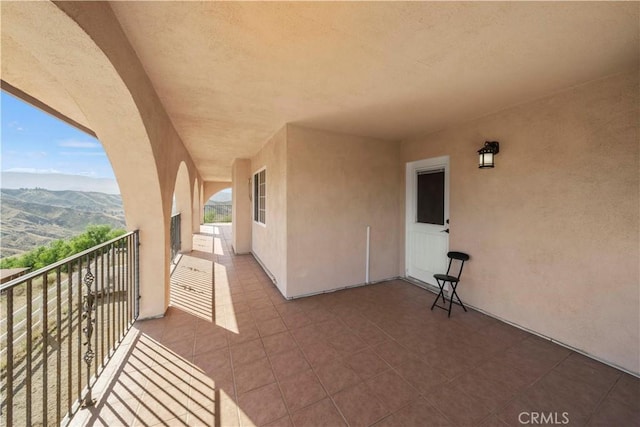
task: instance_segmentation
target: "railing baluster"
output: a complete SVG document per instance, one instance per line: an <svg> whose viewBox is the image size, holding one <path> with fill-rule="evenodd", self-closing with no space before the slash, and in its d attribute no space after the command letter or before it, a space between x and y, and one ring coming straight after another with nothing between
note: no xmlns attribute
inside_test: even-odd
<svg viewBox="0 0 640 427"><path fill-rule="evenodd" d="M135 304L134 302L132 285L134 278L134 237L132 234L127 242L127 273L129 284L127 287L128 307L129 312L128 316L127 329L134 323L132 322Z"/></svg>
<svg viewBox="0 0 640 427"><path fill-rule="evenodd" d="M112 280L113 278L112 293L113 301L111 305L112 325L111 324L112 335L112 339L111 346L112 350L115 346L116 338L116 304L117 292L116 261L116 250L117 245L115 243L112 248Z"/></svg>
<svg viewBox="0 0 640 427"><path fill-rule="evenodd" d="M132 267L131 258L131 240L125 241L127 249L126 254L126 310L126 314L125 318L126 322L126 328L128 329L130 324L131 314L132 311L130 297L130 286L131 282L132 272L131 265Z"/></svg>
<svg viewBox="0 0 640 427"><path fill-rule="evenodd" d="M129 327L131 315L130 290L131 276L131 259L130 257L131 253L131 249L130 240L125 241L126 249L125 257L126 263L126 273L125 277L126 281L125 287L126 297L126 302L125 325L125 329L126 331Z"/></svg>
<svg viewBox="0 0 640 427"><path fill-rule="evenodd" d="M112 283L111 268L111 260L110 256L112 252L113 245L110 245L107 249L106 260L107 290L107 305L105 310L106 312L107 341L109 355L111 355L111 336L112 332L111 329L111 311L110 311L112 296L112 292L113 288L111 284Z"/></svg>
<svg viewBox="0 0 640 427"><path fill-rule="evenodd" d="M62 418L61 409L61 393L62 391L61 380L62 360L61 362L62 344L62 337L61 330L62 326L61 299L62 298L61 291L62 286L61 281L61 267L57 267L56 272L56 338L58 349L57 348L56 367L56 424L59 425Z"/></svg>
<svg viewBox="0 0 640 427"><path fill-rule="evenodd" d="M98 326L98 313L97 309L98 299L98 280L99 282L98 258L100 251L97 251L94 255L94 274L95 278L94 289L94 309L95 313L94 322L95 326ZM94 352L98 354L98 337L100 328L94 326ZM98 371L98 363L94 363L94 375L97 379Z"/></svg>
<svg viewBox="0 0 640 427"><path fill-rule="evenodd" d="M43 354L42 365L43 372L42 375L42 410L43 412L42 423L45 427L47 425L48 405L48 334L49 336L48 327L48 273L43 274L42 293L42 306L41 310L42 326L42 356Z"/></svg>
<svg viewBox="0 0 640 427"><path fill-rule="evenodd" d="M124 300L124 285L125 271L125 267L124 258L125 260L124 242L121 242L120 247L120 281L121 285L119 303L120 314L120 318L119 341L123 340L124 330L124 317L125 313Z"/></svg>
<svg viewBox="0 0 640 427"><path fill-rule="evenodd" d="M77 315L77 355L76 360L77 364L76 368L77 376L77 392L76 396L81 397L83 388L82 385L82 325L81 317L82 299L82 258L80 257L77 261L77 267L78 271L77 278L77 307L74 311Z"/></svg>
<svg viewBox="0 0 640 427"><path fill-rule="evenodd" d="M121 247L118 243L116 250L116 260L117 258L116 267L116 273L117 289L115 302L116 314L115 321L116 319L115 328L115 332L116 342L120 342L120 324L121 314L120 310L121 292L120 286L121 276L120 272L121 268Z"/></svg>
<svg viewBox="0 0 640 427"><path fill-rule="evenodd" d="M85 293L83 297L82 314L80 321L82 324L82 319L86 319L86 326L82 329L86 342L83 343L86 349L83 355L83 359L86 365L86 383L87 391L81 402L83 407L93 406L95 402L92 397L91 367L95 354L93 350L91 341L94 329L92 316L95 300L95 294L92 294L92 287L95 277L91 271L91 260L90 255L87 255L87 265L85 274L82 283L86 286Z"/></svg>
<svg viewBox="0 0 640 427"><path fill-rule="evenodd" d="M93 403L92 390L106 363L137 317L139 290L139 272L138 233L133 232L126 235L34 272L0 285L1 303L8 314L2 321L2 348L4 383L4 400L0 416L6 425L59 424L67 425L78 408ZM20 307L15 311L16 286L26 286L26 295L20 294Z"/></svg>
<svg viewBox="0 0 640 427"><path fill-rule="evenodd" d="M119 282L118 315L118 341L122 341L122 329L123 307L122 305L123 301L123 270L124 266L123 257L124 253L122 243L119 246L118 258L119 256L119 271L118 276Z"/></svg>
<svg viewBox="0 0 640 427"><path fill-rule="evenodd" d="M33 304L32 285L32 281L30 278L26 283L27 288L26 289L27 299L26 303L27 307L27 320L26 327L27 325L26 338L27 342L26 375L26 419L27 425L32 425L32 357L33 353L32 349L32 333L33 323L32 314Z"/></svg>
<svg viewBox="0 0 640 427"><path fill-rule="evenodd" d="M134 237L135 241L134 243L135 247L135 290L134 294L135 302L135 309L134 318L137 318L139 315L139 303L140 299L139 284L140 283L139 278L139 252L140 242L139 231L135 231Z"/></svg>
<svg viewBox="0 0 640 427"><path fill-rule="evenodd" d="M121 281L122 281L123 258L124 250L122 240L118 244L117 256L118 260L117 268L118 286L118 297L116 301L117 307L117 342L120 342L122 339L122 307L123 297Z"/></svg>
<svg viewBox="0 0 640 427"><path fill-rule="evenodd" d="M72 395L73 397L72 388L73 384L72 377L72 356L73 322L73 263L68 261L67 266L68 287L67 294L67 374L67 413L71 413L72 405Z"/></svg>
<svg viewBox="0 0 640 427"><path fill-rule="evenodd" d="M104 329L104 315L105 293L105 288L104 284L105 280L105 269L104 271L105 264L104 259L105 249L108 254L108 249L103 248L101 252L100 262L101 264L101 271L100 275L101 279L101 286L100 293L101 297L100 302L99 316L100 328L99 327L101 337L100 342L100 353L101 367L104 368L106 360L105 356L104 347L105 332ZM107 281L108 284L108 278Z"/></svg>
<svg viewBox="0 0 640 427"><path fill-rule="evenodd" d="M13 425L13 396L14 392L13 387L13 360L14 356L13 351L13 316L8 314L14 312L13 307L13 287L6 290L7 317L6 326L7 330L6 357L6 369L7 373L6 386L6 414L7 426Z"/></svg>
<svg viewBox="0 0 640 427"><path fill-rule="evenodd" d="M133 294L134 273L135 275L134 268L134 240L131 236L128 240L129 248L128 266L129 272L129 284L128 288L129 296L129 324L133 324L134 310L135 303L133 299L134 292Z"/></svg>

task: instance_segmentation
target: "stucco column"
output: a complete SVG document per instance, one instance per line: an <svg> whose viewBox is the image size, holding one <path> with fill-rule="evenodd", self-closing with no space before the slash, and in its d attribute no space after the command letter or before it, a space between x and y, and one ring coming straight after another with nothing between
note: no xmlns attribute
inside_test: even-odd
<svg viewBox="0 0 640 427"><path fill-rule="evenodd" d="M190 212L181 213L181 243L180 252L190 252L192 249L193 237L192 228L192 224Z"/></svg>
<svg viewBox="0 0 640 427"><path fill-rule="evenodd" d="M144 222L144 226L139 227L140 239L139 258L140 295L139 306L139 319L151 318L164 315L168 304L168 296L169 288L167 284L169 275L169 265L165 260L169 259L169 253L170 249L165 238L170 233L159 233L157 228L148 222ZM161 222L156 224L162 228Z"/></svg>
<svg viewBox="0 0 640 427"><path fill-rule="evenodd" d="M251 161L248 159L235 159L232 165L232 243L233 249L236 254L249 253L251 250L251 234L252 230L251 215L251 205L250 194L251 188L250 184L251 172Z"/></svg>
<svg viewBox="0 0 640 427"><path fill-rule="evenodd" d="M202 222L201 214L202 206L200 203L201 198L200 193L200 187L197 179L194 185L192 204L192 225L191 229L192 233L196 234L200 233L200 225Z"/></svg>
<svg viewBox="0 0 640 427"><path fill-rule="evenodd" d="M198 223L203 225L204 221L204 206L206 202L204 198L204 185L205 184L201 183L199 189L199 194L200 198L199 201L199 207L198 211L199 219Z"/></svg>

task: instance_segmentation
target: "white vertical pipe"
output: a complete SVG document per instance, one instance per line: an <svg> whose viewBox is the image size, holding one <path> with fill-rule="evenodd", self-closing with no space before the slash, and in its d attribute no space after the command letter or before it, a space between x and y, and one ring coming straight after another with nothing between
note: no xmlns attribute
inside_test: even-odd
<svg viewBox="0 0 640 427"><path fill-rule="evenodd" d="M366 264L365 279L365 283L369 284L370 280L370 276L369 274L370 266L370 226L367 226L366 231Z"/></svg>

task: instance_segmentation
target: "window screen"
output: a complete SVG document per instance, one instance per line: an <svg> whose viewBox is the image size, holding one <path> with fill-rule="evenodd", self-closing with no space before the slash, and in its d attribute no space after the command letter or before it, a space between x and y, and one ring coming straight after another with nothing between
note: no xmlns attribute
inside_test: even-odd
<svg viewBox="0 0 640 427"><path fill-rule="evenodd" d="M254 175L254 221L264 224L266 224L266 170L262 170Z"/></svg>
<svg viewBox="0 0 640 427"><path fill-rule="evenodd" d="M445 191L444 187L445 181L444 170L434 170L436 171L418 172L417 179L417 213L416 217L418 223L444 225L444 199Z"/></svg>

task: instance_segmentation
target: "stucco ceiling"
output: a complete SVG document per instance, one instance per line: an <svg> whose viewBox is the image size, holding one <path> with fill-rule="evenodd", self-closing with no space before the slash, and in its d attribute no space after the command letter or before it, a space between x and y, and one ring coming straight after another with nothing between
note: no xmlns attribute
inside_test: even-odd
<svg viewBox="0 0 640 427"><path fill-rule="evenodd" d="M568 87L638 66L640 2L560 2L489 3L433 2L110 2L113 10L177 130L205 180L229 181L232 160L253 156L271 135L287 123L390 140L398 140L435 131L562 90ZM76 120L91 127L64 92L53 97L60 105L51 105ZM3 56L21 48L3 35ZM40 80L41 92L55 91L55 81ZM3 63L3 78L20 82L21 75L9 75ZM27 56L22 56L24 68L38 65Z"/></svg>
<svg viewBox="0 0 640 427"><path fill-rule="evenodd" d="M21 90L26 91L29 96L36 96L51 109L60 113L86 128L90 128L90 124L76 103L59 83L47 70L43 68L39 61L35 58L17 42L13 38L9 33L3 31L1 36L0 45L3 61L1 61L0 74L2 80Z"/></svg>
<svg viewBox="0 0 640 427"><path fill-rule="evenodd" d="M567 87L616 72L638 62L638 3L413 3L409 2L239 3L113 2L111 6L155 87L176 128L206 180L228 178L232 159L254 155L267 138L287 122L323 129L393 140L436 130L557 91Z"/></svg>

